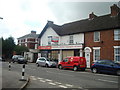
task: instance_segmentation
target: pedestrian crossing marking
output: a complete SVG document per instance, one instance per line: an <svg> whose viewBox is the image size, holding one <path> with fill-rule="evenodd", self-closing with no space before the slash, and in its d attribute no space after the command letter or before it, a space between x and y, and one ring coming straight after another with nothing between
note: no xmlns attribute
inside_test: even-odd
<svg viewBox="0 0 120 90"><path fill-rule="evenodd" d="M31 76L29 77L33 80L39 80L40 82L47 83L51 85L54 85L55 87L55 85L61 88L83 88L81 87L75 87L74 85L68 84L63 84L59 82L56 82L52 80L39 77Z"/></svg>

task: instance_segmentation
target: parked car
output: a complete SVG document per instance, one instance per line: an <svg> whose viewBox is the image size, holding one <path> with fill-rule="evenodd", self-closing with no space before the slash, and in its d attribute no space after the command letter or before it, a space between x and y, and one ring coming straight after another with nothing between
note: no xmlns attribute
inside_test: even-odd
<svg viewBox="0 0 120 90"><path fill-rule="evenodd" d="M13 63L16 62L22 64L27 64L27 60L21 55L15 55L12 57L12 61Z"/></svg>
<svg viewBox="0 0 120 90"><path fill-rule="evenodd" d="M38 58L36 62L37 66L41 66L50 67L56 67L57 65L58 64L54 61L44 57L39 57L41 58Z"/></svg>
<svg viewBox="0 0 120 90"><path fill-rule="evenodd" d="M101 73L99 72L108 73L120 75L120 64L113 62L115 61L109 60L97 60L97 61L93 63L91 67L91 71L94 73Z"/></svg>
<svg viewBox="0 0 120 90"><path fill-rule="evenodd" d="M80 70L81 70L85 71L86 67L86 58L85 57L81 57L75 56L76 57L72 56L74 57L67 57L58 63L58 68L61 69L65 68L72 69L75 71Z"/></svg>
<svg viewBox="0 0 120 90"><path fill-rule="evenodd" d="M4 61L6 60L2 57L0 57L0 61Z"/></svg>

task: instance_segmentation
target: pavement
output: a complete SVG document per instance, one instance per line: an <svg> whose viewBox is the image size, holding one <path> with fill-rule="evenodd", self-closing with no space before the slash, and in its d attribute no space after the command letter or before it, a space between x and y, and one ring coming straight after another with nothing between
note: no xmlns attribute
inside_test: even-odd
<svg viewBox="0 0 120 90"><path fill-rule="evenodd" d="M25 75L23 80L22 78L22 73L10 70L5 70L7 69L3 70L2 68L2 89L0 90L10 90L8 89L15 90L23 90L26 86L28 83L30 79L29 80L29 76ZM22 79L22 80L21 81L21 79Z"/></svg>

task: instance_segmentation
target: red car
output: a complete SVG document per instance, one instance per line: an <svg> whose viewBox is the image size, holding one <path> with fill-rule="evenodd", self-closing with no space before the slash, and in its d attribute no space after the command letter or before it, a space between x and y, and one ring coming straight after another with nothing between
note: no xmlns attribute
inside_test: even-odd
<svg viewBox="0 0 120 90"><path fill-rule="evenodd" d="M86 61L85 57L81 57L75 56L76 57L72 56L74 57L68 57L64 59L58 63L58 68L61 69L65 68L72 69L75 71L79 70L79 69L83 71L85 71L86 67Z"/></svg>

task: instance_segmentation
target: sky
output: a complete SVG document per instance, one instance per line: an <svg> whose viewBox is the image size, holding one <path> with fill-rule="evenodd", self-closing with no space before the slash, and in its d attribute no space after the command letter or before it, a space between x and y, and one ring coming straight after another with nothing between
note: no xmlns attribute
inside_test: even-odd
<svg viewBox="0 0 120 90"><path fill-rule="evenodd" d="M17 43L17 38L18 38L25 35L30 33L32 31L30 30L35 30L39 35L41 31L42 31L46 24L48 20L54 22L54 24L61 25L71 22L88 18L89 14L93 12L98 16L109 14L110 14L110 5L111 7L114 3L115 4L119 5L119 0L105 0L107 1L101 0L97 0L97 3L96 0L84 0L84 3L83 0L74 0L74 3L73 0L0 0L0 17L4 18L2 19L0 19L0 37L7 38L11 36L14 37L16 45Z"/></svg>

